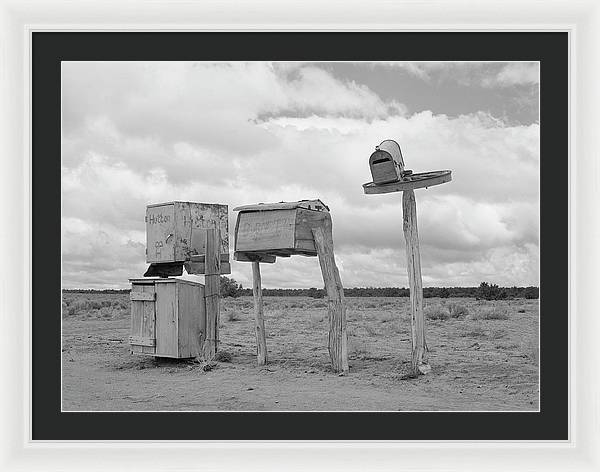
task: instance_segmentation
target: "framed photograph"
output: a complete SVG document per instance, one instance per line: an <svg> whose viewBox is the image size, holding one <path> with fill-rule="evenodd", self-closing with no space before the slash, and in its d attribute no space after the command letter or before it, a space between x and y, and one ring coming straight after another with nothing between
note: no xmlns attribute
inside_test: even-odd
<svg viewBox="0 0 600 472"><path fill-rule="evenodd" d="M6 441L6 464L61 467L57 446L73 451L68 467L83 468L86 447L107 467L125 463L138 468L203 466L227 470L255 460L256 468L283 466L277 454L287 454L301 467L330 467L346 456L361 468L376 458L385 467L463 468L464 456L477 468L560 468L576 459L584 471L599 467L587 447L599 433L597 417L580 413L597 395L597 374L588 363L598 352L592 340L593 265L597 255L590 234L578 232L579 216L595 226L597 218L582 202L597 197L589 162L579 154L594 138L574 133L575 117L583 120L594 99L581 104L580 74L598 75L589 48L588 28L574 12L572 23L555 27L463 27L423 28L417 20L431 7L416 6L411 21L420 28L358 26L349 22L298 26L224 27L220 10L205 25L114 28L40 26L6 9L6 22L26 35L5 34L23 53L8 54L5 66L24 82L6 81L17 120L3 124L6 150L21 157L6 164L14 172L12 197L23 195L32 206L10 208L26 243L11 255L17 268L24 255L30 269L15 279L15 308L23 317L10 321L25 338L6 341L18 353L27 388L5 402L22 405L26 423L13 416L20 440ZM157 3L151 12L172 23L176 13ZM525 19L540 12L525 1ZM576 12L598 11L582 3ZM574 374L588 371L586 383Z"/></svg>

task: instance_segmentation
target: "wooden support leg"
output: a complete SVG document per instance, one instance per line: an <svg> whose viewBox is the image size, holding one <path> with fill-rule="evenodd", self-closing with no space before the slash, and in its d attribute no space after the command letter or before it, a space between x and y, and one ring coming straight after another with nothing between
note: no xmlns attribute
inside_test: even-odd
<svg viewBox="0 0 600 472"><path fill-rule="evenodd" d="M206 338L203 347L203 358L206 363L210 361L214 358L218 348L219 330L220 306L220 235L218 229L207 229L205 265L206 263L205 279L206 319Z"/></svg>
<svg viewBox="0 0 600 472"><path fill-rule="evenodd" d="M420 256L417 223L417 219L415 195L413 190L407 190L403 192L403 227L406 243L407 265L410 292L411 312L412 347L412 371L415 375L428 373L430 369L427 359L425 335L425 328L423 308L423 295Z"/></svg>
<svg viewBox="0 0 600 472"><path fill-rule="evenodd" d="M346 309L343 288L339 272L335 263L331 222L329 214L322 224L312 229L322 274L328 298L329 330L329 351L334 371L344 373L348 372L347 336L346 325Z"/></svg>
<svg viewBox="0 0 600 472"><path fill-rule="evenodd" d="M259 366L267 364L267 357L266 339L263 312L263 303L260 268L259 262L255 261L252 264L253 286L254 313L255 315L255 328L257 344L257 360Z"/></svg>

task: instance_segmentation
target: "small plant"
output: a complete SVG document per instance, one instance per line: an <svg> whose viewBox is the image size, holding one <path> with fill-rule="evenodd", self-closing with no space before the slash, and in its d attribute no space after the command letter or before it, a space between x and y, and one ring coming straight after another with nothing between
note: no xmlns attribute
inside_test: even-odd
<svg viewBox="0 0 600 472"><path fill-rule="evenodd" d="M487 336L485 331L482 327L478 326L477 326L475 327L469 331L462 332L460 335L462 337L475 337L475 338L479 337L483 337Z"/></svg>
<svg viewBox="0 0 600 472"><path fill-rule="evenodd" d="M468 315L469 315L469 311L467 307L465 305L458 303L448 303L446 306L448 310L449 314L451 318L457 318L464 317Z"/></svg>
<svg viewBox="0 0 600 472"><path fill-rule="evenodd" d="M505 320L509 319L508 313L505 311L507 310L500 307L481 307L479 310L469 315L469 319L478 320Z"/></svg>
<svg viewBox="0 0 600 472"><path fill-rule="evenodd" d="M231 362L232 358L233 357L231 353L225 350L218 350L215 355L214 360L218 362L224 362L226 363Z"/></svg>
<svg viewBox="0 0 600 472"><path fill-rule="evenodd" d="M539 353L539 349L536 343L531 339L527 339L529 340L522 341L519 347L523 354L525 358L529 360L534 363L538 363Z"/></svg>
<svg viewBox="0 0 600 472"><path fill-rule="evenodd" d="M439 320L443 321L450 318L450 314L448 310L443 306L439 305L428 307L425 310L425 315L428 319L433 320Z"/></svg>
<svg viewBox="0 0 600 472"><path fill-rule="evenodd" d="M505 290L501 288L494 284L489 284L486 282L481 282L481 283L477 290L476 295L476 299L493 300L499 300L507 298L507 294Z"/></svg>
<svg viewBox="0 0 600 472"><path fill-rule="evenodd" d="M539 288L537 287L527 287L525 290L525 294L524 294L526 299L538 299L539 297Z"/></svg>
<svg viewBox="0 0 600 472"><path fill-rule="evenodd" d="M238 321L241 319L238 317L238 313L235 311L227 311L227 320L233 322Z"/></svg>

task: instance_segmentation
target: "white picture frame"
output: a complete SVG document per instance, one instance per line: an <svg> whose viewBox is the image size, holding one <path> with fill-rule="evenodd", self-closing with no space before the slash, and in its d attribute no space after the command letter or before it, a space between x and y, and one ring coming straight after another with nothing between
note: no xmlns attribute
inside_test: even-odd
<svg viewBox="0 0 600 472"><path fill-rule="evenodd" d="M475 3L462 0L405 3L381 1L344 3L307 0L283 2L265 0L246 6L215 1L178 3L154 1L76 3L56 0L24 2L5 0L0 1L0 130L1 190L5 213L1 232L10 269L2 273L1 312L2 385L0 392L0 469L5 470L181 470L195 468L207 470L393 470L402 469L453 470L600 470L600 381L600 349L596 339L600 326L595 295L598 279L599 250L597 243L600 226L595 203L600 201L599 168L599 140L600 78L600 3L590 0L558 0L553 2L493 0ZM570 35L570 164L564 175L569 181L569 203L570 409L570 440L559 442L316 442L86 442L32 441L30 400L31 378L31 218L30 73L31 31L98 30L268 31L568 31Z"/></svg>

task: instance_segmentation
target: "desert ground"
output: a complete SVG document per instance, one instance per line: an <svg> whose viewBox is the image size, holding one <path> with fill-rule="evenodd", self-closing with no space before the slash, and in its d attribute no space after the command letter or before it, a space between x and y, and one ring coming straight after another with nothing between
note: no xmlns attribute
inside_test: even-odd
<svg viewBox="0 0 600 472"><path fill-rule="evenodd" d="M538 353L539 300L482 301L464 298L426 298L426 338L432 372L412 379L408 374L410 362L410 323L408 298L346 298L348 325L350 372L340 377L330 369L327 347L328 325L326 300L303 297L265 297L265 319L269 363L261 368L256 365L252 297L224 298L221 303L219 361L209 370L199 363L189 360L157 359L129 354L128 342L130 318L128 293L64 293L62 331L63 411L132 411L275 410L298 411L314 410L425 411L537 411L539 406Z"/></svg>

